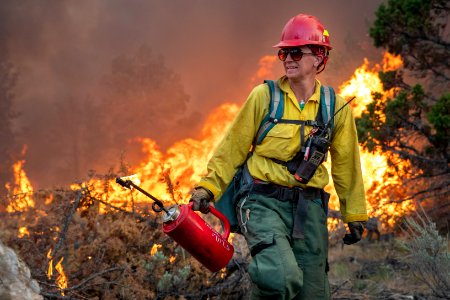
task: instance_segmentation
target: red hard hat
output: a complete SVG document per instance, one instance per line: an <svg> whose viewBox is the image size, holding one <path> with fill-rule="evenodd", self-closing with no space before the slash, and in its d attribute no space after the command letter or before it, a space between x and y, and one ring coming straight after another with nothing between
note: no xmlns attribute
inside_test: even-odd
<svg viewBox="0 0 450 300"><path fill-rule="evenodd" d="M282 32L281 41L272 47L289 47L309 45L317 45L326 47L329 50L333 49L330 45L329 35L328 32L317 18L311 15L299 14L288 21L284 28Z"/></svg>

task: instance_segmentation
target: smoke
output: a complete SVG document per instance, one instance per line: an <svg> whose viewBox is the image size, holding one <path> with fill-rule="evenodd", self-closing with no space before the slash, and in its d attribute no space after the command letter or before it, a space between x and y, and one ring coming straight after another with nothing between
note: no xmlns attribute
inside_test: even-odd
<svg viewBox="0 0 450 300"><path fill-rule="evenodd" d="M163 148L183 137L195 137L201 123L213 108L226 101L242 103L250 90L261 57L276 53L272 46L278 41L282 28L288 19L301 12L316 15L328 29L334 49L328 66L321 79L328 84L336 86L348 78L365 57L379 57L367 34L376 9L382 1L335 0L331 1L269 1L210 0L133 1L117 0L77 1L27 0L19 1L8 0L0 2L0 61L10 61L19 71L19 79L15 89L15 110L21 114L15 122L15 131L21 143L28 145L26 168L33 184L42 187L71 182L85 175L88 169L96 167L99 171L118 164L117 154L126 149L124 144L116 145L105 137L105 132L114 132L115 128L101 128L105 123L95 121L109 116L108 98L114 90L103 82L113 75L113 62L122 56L132 60L144 45L154 53L153 61L159 61L154 70L158 75L162 69L167 69L180 81L176 95L185 95L183 112L176 110L176 118L169 110L153 111L151 115L156 129L142 128L142 134L154 138ZM146 101L158 101L170 104L174 96L161 92L157 98L144 98L130 102L137 107ZM135 126L142 124L153 127L144 121L146 114L140 114L134 120ZM98 160L102 155L113 150L113 155L103 155L110 161ZM175 118L173 125L155 126ZM73 126L83 121L83 126Z"/></svg>

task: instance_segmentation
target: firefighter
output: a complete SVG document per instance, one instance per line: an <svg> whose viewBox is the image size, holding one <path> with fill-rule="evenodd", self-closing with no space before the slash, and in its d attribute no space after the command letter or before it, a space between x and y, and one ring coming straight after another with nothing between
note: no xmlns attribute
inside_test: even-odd
<svg viewBox="0 0 450 300"><path fill-rule="evenodd" d="M218 199L225 190L239 167L245 163L253 180L252 187L238 200L236 208L241 230L245 237L252 256L248 271L252 281L251 299L330 299L330 293L327 275L328 263L327 197L323 189L329 183L329 176L325 167L320 165L309 182L304 184L297 180L281 162L291 160L302 147L301 143L308 137L311 127L279 122L274 126L260 144L254 145L254 140L263 119L269 112L270 95L268 84L261 84L254 88L208 163L207 173L193 190L190 201L194 202L193 209L207 213L210 202ZM285 73L277 82L284 95L284 118L298 120L315 120L319 109L321 82L315 77L325 68L331 48L328 32L316 17L300 13L288 21L282 32L281 41L275 45ZM348 104L335 116L330 149L333 181L340 203L340 209L343 221L348 224L350 233L345 235L344 242L350 244L359 242L367 216L356 128L350 107ZM336 111L347 102L340 96L336 95ZM248 155L253 144L254 150Z"/></svg>

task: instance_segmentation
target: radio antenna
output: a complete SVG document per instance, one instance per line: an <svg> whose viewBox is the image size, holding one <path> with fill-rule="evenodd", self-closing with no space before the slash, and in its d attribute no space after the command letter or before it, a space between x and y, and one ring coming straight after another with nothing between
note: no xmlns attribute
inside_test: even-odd
<svg viewBox="0 0 450 300"><path fill-rule="evenodd" d="M339 110L334 113L334 114L325 125L325 128L329 127L331 123L331 121L333 121L335 116L346 106L357 97L355 96L353 96L350 100L345 103L342 107L338 109Z"/></svg>

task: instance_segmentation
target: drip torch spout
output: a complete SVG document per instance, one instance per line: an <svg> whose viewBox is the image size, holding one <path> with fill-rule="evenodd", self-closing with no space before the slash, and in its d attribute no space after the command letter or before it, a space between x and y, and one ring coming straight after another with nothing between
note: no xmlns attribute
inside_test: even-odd
<svg viewBox="0 0 450 300"><path fill-rule="evenodd" d="M155 212L159 212L163 211L167 214L169 214L169 212L164 206L163 202L152 195L137 185L135 184L130 180L125 180L119 177L116 178L116 183L117 183L122 186L129 189L134 188L153 200L155 202L152 204L152 208Z"/></svg>

